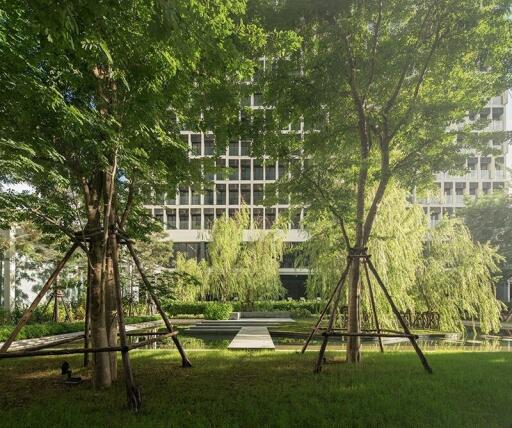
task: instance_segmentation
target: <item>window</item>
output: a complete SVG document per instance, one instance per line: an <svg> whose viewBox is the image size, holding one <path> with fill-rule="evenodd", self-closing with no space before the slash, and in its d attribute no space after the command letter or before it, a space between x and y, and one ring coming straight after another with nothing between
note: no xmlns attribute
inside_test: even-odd
<svg viewBox="0 0 512 428"><path fill-rule="evenodd" d="M265 229L271 229L274 223L275 223L276 215L276 209L274 208L266 208L265 211Z"/></svg>
<svg viewBox="0 0 512 428"><path fill-rule="evenodd" d="M286 172L285 164L282 162L278 162L278 176L280 179L284 177L287 173Z"/></svg>
<svg viewBox="0 0 512 428"><path fill-rule="evenodd" d="M177 225L176 224L176 210L174 209L170 210L168 210L166 211L167 217L167 229L172 230L176 229Z"/></svg>
<svg viewBox="0 0 512 428"><path fill-rule="evenodd" d="M154 212L154 216L155 220L156 220L163 225L164 225L164 217L163 210L161 209L155 209Z"/></svg>
<svg viewBox="0 0 512 428"><path fill-rule="evenodd" d="M240 204L239 199L239 186L236 184L230 184L229 187L229 205L238 205Z"/></svg>
<svg viewBox="0 0 512 428"><path fill-rule="evenodd" d="M189 228L189 210L187 209L180 209L179 212L179 225L181 230L188 230Z"/></svg>
<svg viewBox="0 0 512 428"><path fill-rule="evenodd" d="M200 193L199 193L196 191L192 191L191 200L191 204L194 205L199 205L201 204L200 197Z"/></svg>
<svg viewBox="0 0 512 428"><path fill-rule="evenodd" d="M219 208L215 210L216 214L216 218L218 219L221 218L221 217L226 215L226 210L223 208Z"/></svg>
<svg viewBox="0 0 512 428"><path fill-rule="evenodd" d="M256 229L263 229L264 218L263 215L263 209L261 208L254 208L253 211L253 228Z"/></svg>
<svg viewBox="0 0 512 428"><path fill-rule="evenodd" d="M226 178L226 163L224 158L222 158L216 160L217 180L225 180Z"/></svg>
<svg viewBox="0 0 512 428"><path fill-rule="evenodd" d="M260 93L254 93L253 98L253 105L255 106L259 106L263 105L262 94Z"/></svg>
<svg viewBox="0 0 512 428"><path fill-rule="evenodd" d="M250 156L250 142L248 141L241 141L241 155L244 156Z"/></svg>
<svg viewBox="0 0 512 428"><path fill-rule="evenodd" d="M205 208L204 211L204 228L207 229L211 229L214 221L214 209L212 208Z"/></svg>
<svg viewBox="0 0 512 428"><path fill-rule="evenodd" d="M263 167L260 161L254 160L253 163L253 180L263 180Z"/></svg>
<svg viewBox="0 0 512 428"><path fill-rule="evenodd" d="M275 164L267 164L266 162L265 167L265 179L268 180L275 180L276 178L276 168Z"/></svg>
<svg viewBox="0 0 512 428"><path fill-rule="evenodd" d="M214 140L212 136L205 136L204 147L204 151L206 156L211 155L213 155L215 151L215 145Z"/></svg>
<svg viewBox="0 0 512 428"><path fill-rule="evenodd" d="M232 180L239 180L239 161L237 160L229 160L229 170L230 168L229 175L229 179Z"/></svg>
<svg viewBox="0 0 512 428"><path fill-rule="evenodd" d="M230 141L229 146L229 155L232 156L239 156L239 141Z"/></svg>
<svg viewBox="0 0 512 428"><path fill-rule="evenodd" d="M213 205L214 203L214 191L211 189L206 189L204 196L204 204L207 205Z"/></svg>
<svg viewBox="0 0 512 428"><path fill-rule="evenodd" d="M226 185L224 184L217 184L216 187L216 204L219 205L225 205L226 203Z"/></svg>
<svg viewBox="0 0 512 428"><path fill-rule="evenodd" d="M241 187L241 194L242 202L248 205L252 204L251 203L251 189L249 184L242 184Z"/></svg>
<svg viewBox="0 0 512 428"><path fill-rule="evenodd" d="M200 156L202 155L201 146L201 134L191 134L191 140L192 154L195 155Z"/></svg>
<svg viewBox="0 0 512 428"><path fill-rule="evenodd" d="M180 205L188 205L189 203L189 189L187 188L180 188L179 193L179 197Z"/></svg>
<svg viewBox="0 0 512 428"><path fill-rule="evenodd" d="M197 208L195 209L191 209L191 229L196 230L200 230L201 228L201 209Z"/></svg>
<svg viewBox="0 0 512 428"><path fill-rule="evenodd" d="M242 161L241 159L241 180L250 180L251 178L251 160L247 160L243 159Z"/></svg>
<svg viewBox="0 0 512 428"><path fill-rule="evenodd" d="M263 200L263 193L264 189L262 184L254 184L253 187L253 205L261 205Z"/></svg>

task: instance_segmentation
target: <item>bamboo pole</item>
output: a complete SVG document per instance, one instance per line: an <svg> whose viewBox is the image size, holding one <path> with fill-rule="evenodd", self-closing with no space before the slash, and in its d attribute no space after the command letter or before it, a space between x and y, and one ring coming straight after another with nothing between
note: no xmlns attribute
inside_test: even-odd
<svg viewBox="0 0 512 428"><path fill-rule="evenodd" d="M32 346L28 348L25 348L24 351L34 351L48 348L58 346L64 344L69 343L83 339L83 335L78 335L76 336L49 342L38 345ZM19 351L15 351L13 352L17 352Z"/></svg>
<svg viewBox="0 0 512 428"><path fill-rule="evenodd" d="M128 347L130 350L142 347L156 342L161 341L167 337L177 336L177 332L168 332L163 335L161 335L158 337L151 338L141 341L128 345Z"/></svg>
<svg viewBox="0 0 512 428"><path fill-rule="evenodd" d="M68 355L88 353L118 352L125 350L128 351L128 347L124 348L120 346L114 347L90 348L62 349L52 350L26 351L13 351L0 354L0 360L4 359L26 357L49 356L58 355Z"/></svg>
<svg viewBox="0 0 512 428"><path fill-rule="evenodd" d="M305 352L310 342L313 337L318 331L320 325L333 299L336 294L338 287L343 287L344 284L349 271L350 263L347 263L346 267L340 278L339 282L334 289L323 310L320 315L318 320L308 336L305 341L301 350L302 355Z"/></svg>
<svg viewBox="0 0 512 428"><path fill-rule="evenodd" d="M90 315L91 303L91 276L92 274L91 269L91 265L88 258L87 263L87 279L86 302L86 307L84 335L84 348L89 348L90 331L91 313ZM83 366L86 367L89 365L89 354L84 352Z"/></svg>
<svg viewBox="0 0 512 428"><path fill-rule="evenodd" d="M115 293L120 341L122 350L122 359L129 407L135 412L139 412L141 405L141 401L140 392L134 382L133 373L129 356L129 349L127 345L127 338L122 303L120 278L118 260L117 235L115 232L111 232L108 242L112 258L113 271L114 275Z"/></svg>
<svg viewBox="0 0 512 428"><path fill-rule="evenodd" d="M428 373L432 375L432 369L429 364L426 358L418 345L416 341L416 336L412 335L407 325L403 319L399 311L386 288L383 282L370 259L368 259L368 266L371 271L375 277L391 307L394 313L406 334L410 335L409 339L419 358L423 366Z"/></svg>
<svg viewBox="0 0 512 428"><path fill-rule="evenodd" d="M376 307L373 291L373 288L370 280L367 263L367 259L366 259L363 264L364 265L366 280L367 278L367 283L369 291L372 309L376 330L379 334L381 332ZM380 336L378 338L380 350L383 354L384 350L382 340Z"/></svg>
<svg viewBox="0 0 512 428"><path fill-rule="evenodd" d="M167 315L163 309L161 305L159 300L152 290L152 287L142 267L140 260L137 255L133 245L128 238L124 237L124 240L137 268L145 286L148 292L165 324L167 329L170 333L174 331L171 323ZM175 345L179 352L182 359L182 367L190 367L192 366L179 340L176 336L172 336L172 339Z"/></svg>
<svg viewBox="0 0 512 428"><path fill-rule="evenodd" d="M340 281L339 285L338 285L333 298L332 303L331 311L327 329L328 331L332 331L333 327L341 297L341 292L343 283ZM321 371L321 367L323 360L329 337L329 336L324 334L324 338L320 348L320 350L315 367L314 372L318 373ZM353 261L353 258L349 256L347 259L347 266L344 272L344 278L347 276Z"/></svg>
<svg viewBox="0 0 512 428"><path fill-rule="evenodd" d="M20 331L30 319L34 310L51 287L57 277L79 245L78 243L74 243L70 249L67 252L63 258L58 264L52 274L42 288L31 304L26 310L14 329L13 330L8 338L0 349L0 354L7 352L11 344L16 338Z"/></svg>

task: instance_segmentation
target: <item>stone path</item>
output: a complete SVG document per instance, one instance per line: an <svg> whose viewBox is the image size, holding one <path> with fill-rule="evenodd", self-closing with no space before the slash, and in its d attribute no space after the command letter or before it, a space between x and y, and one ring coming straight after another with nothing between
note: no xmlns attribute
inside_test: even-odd
<svg viewBox="0 0 512 428"><path fill-rule="evenodd" d="M9 351L19 351L38 346L50 344L58 345L64 340L69 339L74 337L78 340L84 337L84 332L75 332L73 333L68 333L50 336L20 340L13 342L9 348ZM135 324L127 325L125 330L130 331L148 328L157 327L163 323L163 321L152 321ZM0 348L4 343L0 342Z"/></svg>
<svg viewBox="0 0 512 428"><path fill-rule="evenodd" d="M275 349L275 346L270 335L267 327L259 326L249 326L245 327L242 327L228 347L228 349L236 350L245 349L243 350L251 349Z"/></svg>

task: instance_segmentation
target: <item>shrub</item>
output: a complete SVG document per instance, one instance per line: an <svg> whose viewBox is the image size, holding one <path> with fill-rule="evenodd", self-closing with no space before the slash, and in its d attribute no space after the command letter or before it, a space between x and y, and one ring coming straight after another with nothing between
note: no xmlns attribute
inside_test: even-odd
<svg viewBox="0 0 512 428"><path fill-rule="evenodd" d="M305 308L298 308L291 311L290 312L290 316L293 318L307 318L311 316L312 316L312 312Z"/></svg>
<svg viewBox="0 0 512 428"><path fill-rule="evenodd" d="M203 314L205 319L216 320L224 320L228 319L233 311L233 306L228 303L221 303L213 302L208 304L205 309Z"/></svg>

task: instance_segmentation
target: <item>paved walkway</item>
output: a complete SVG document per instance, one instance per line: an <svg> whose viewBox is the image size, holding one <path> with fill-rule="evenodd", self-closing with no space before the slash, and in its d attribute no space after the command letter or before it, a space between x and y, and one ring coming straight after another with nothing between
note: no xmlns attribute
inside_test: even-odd
<svg viewBox="0 0 512 428"><path fill-rule="evenodd" d="M275 349L275 346L270 335L267 327L257 326L249 326L247 327L242 327L228 347L228 349Z"/></svg>
<svg viewBox="0 0 512 428"><path fill-rule="evenodd" d="M68 339L75 338L78 340L84 337L84 331L80 332L75 332L43 337L20 340L13 342L9 348L9 351L19 351L50 344L58 345L62 341ZM151 321L135 324L126 325L126 330L130 331L148 328L157 327L163 323L163 321ZM4 343L0 342L0 348Z"/></svg>

